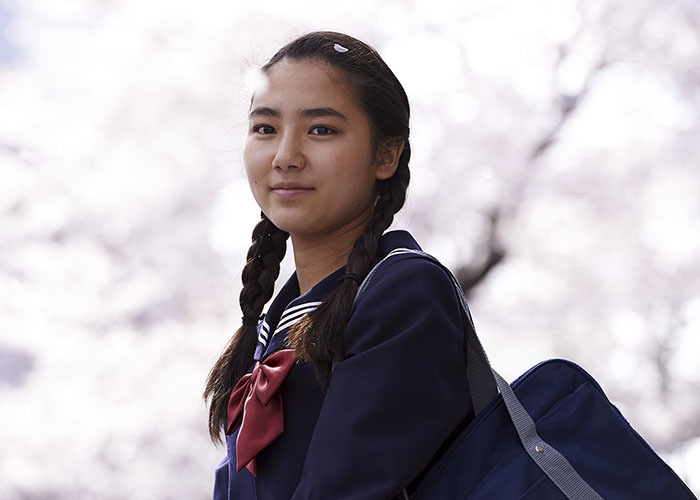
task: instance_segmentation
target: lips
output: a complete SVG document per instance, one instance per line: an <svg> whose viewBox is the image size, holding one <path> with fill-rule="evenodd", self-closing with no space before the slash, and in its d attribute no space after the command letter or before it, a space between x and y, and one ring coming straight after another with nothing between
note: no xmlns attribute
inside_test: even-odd
<svg viewBox="0 0 700 500"><path fill-rule="evenodd" d="M271 189L273 193L282 196L286 196L297 195L307 193L313 190L313 188L299 183L289 182L284 182L273 185Z"/></svg>
<svg viewBox="0 0 700 500"><path fill-rule="evenodd" d="M282 182L272 186L272 190L311 190L312 188L299 183L289 182Z"/></svg>

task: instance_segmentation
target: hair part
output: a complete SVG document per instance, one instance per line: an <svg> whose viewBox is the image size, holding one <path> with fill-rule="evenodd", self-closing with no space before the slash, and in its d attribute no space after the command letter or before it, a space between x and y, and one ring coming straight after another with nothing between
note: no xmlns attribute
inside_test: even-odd
<svg viewBox="0 0 700 500"><path fill-rule="evenodd" d="M262 68L263 73L282 60L311 60L329 64L345 78L370 122L375 159L384 155L392 144L404 143L396 170L390 178L377 181L377 198L371 218L354 244L346 264L346 271L364 279L377 255L381 237L405 202L407 188L410 180L409 162L411 154L409 139L410 109L408 99L402 85L374 48L363 42L346 34L329 31L317 31L303 35L281 48ZM327 389L334 364L344 357L343 336L359 286L354 280L345 280L325 298L320 306L293 326L288 335L287 344L296 351L297 359L309 362L314 366L318 382L323 390ZM272 296L281 261L285 253L288 234L275 227L264 215L256 226L243 275L243 288L240 298L241 309L245 315L260 315L265 304ZM227 420L227 405L233 386L250 368L257 343L257 328L243 325L235 334L210 372L204 394L205 399L211 399L209 407L209 431L214 442L221 441L221 431Z"/></svg>

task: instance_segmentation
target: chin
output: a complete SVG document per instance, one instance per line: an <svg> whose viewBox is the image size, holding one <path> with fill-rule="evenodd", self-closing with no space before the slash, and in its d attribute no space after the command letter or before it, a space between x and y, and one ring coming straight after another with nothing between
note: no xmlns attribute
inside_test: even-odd
<svg viewBox="0 0 700 500"><path fill-rule="evenodd" d="M290 234L304 234L313 229L309 223L308 219L301 220L297 217L290 217L270 215L266 214L277 228Z"/></svg>
<svg viewBox="0 0 700 500"><path fill-rule="evenodd" d="M315 233L322 229L323 223L314 216L314 211L300 207L279 207L271 206L269 211L263 211L277 228L291 234L302 234Z"/></svg>
<svg viewBox="0 0 700 500"><path fill-rule="evenodd" d="M280 221L279 224L273 220L273 222L278 228L288 233L293 240L296 237L309 238L307 237L316 238L321 237L324 235L329 235L333 233L333 229L325 225L318 225L310 224L308 220L302 222L298 221Z"/></svg>

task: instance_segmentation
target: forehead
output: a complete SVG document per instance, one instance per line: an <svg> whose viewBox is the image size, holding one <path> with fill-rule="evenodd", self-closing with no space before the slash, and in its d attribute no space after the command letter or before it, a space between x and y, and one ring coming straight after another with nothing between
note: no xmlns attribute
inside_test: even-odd
<svg viewBox="0 0 700 500"><path fill-rule="evenodd" d="M275 64L262 75L261 83L254 93L251 107L262 106L276 107L282 110L313 107L342 107L349 112L361 112L358 105L354 91L341 71L322 61L304 60L289 60L285 59Z"/></svg>

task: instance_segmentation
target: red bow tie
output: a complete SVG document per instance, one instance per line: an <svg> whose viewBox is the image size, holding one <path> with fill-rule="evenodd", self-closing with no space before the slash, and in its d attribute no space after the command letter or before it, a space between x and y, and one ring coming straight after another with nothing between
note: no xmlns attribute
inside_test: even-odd
<svg viewBox="0 0 700 500"><path fill-rule="evenodd" d="M282 399L279 388L293 366L295 359L294 350L284 349L276 352L264 359L262 363L257 362L252 372L241 377L234 387L228 403L228 419L227 434L231 434L240 424L240 428L236 442L236 458L237 472L246 466L253 476L257 476L256 455L276 439L284 430Z"/></svg>

